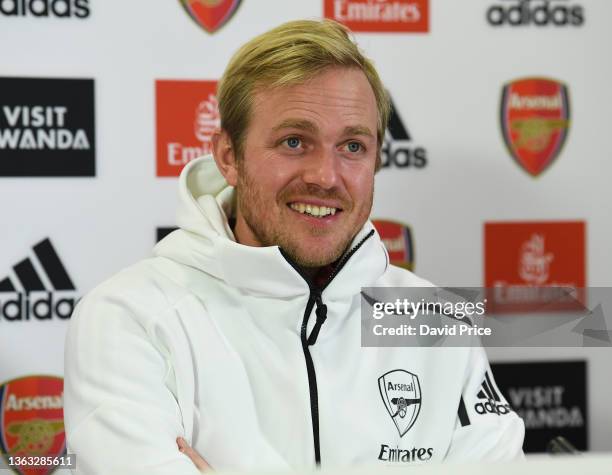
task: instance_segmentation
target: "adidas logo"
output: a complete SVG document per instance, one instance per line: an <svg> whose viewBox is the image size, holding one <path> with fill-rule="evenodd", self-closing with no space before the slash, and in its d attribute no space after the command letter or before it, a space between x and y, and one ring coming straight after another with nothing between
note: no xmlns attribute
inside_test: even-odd
<svg viewBox="0 0 612 475"><path fill-rule="evenodd" d="M41 320L50 320L54 318L69 319L72 313L77 300L74 295L76 289L50 240L47 238L32 247L34 255L26 258L14 265L10 274L0 281L0 320L15 321L21 321L34 319Z"/></svg>
<svg viewBox="0 0 612 475"><path fill-rule="evenodd" d="M486 402L479 402L475 404L474 408L477 413L482 415L487 413L502 415L508 414L512 410L509 405L502 400L495 386L492 382L488 370L485 374L485 377L482 383L481 388L476 397Z"/></svg>
<svg viewBox="0 0 612 475"><path fill-rule="evenodd" d="M387 168L392 166L400 168L424 168L427 164L427 153L425 148L421 147L414 147L410 145L412 139L401 118L392 100L391 101L391 111L386 135L383 146L381 147L382 167Z"/></svg>

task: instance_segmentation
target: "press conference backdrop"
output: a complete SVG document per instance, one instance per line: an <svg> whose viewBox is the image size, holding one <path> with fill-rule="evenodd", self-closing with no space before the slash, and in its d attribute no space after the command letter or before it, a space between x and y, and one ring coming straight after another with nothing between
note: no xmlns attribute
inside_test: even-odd
<svg viewBox="0 0 612 475"><path fill-rule="evenodd" d="M605 0L222 0L216 1L0 0L0 203L3 226L0 258L0 453L24 449L49 455L63 451L62 390L64 336L74 303L94 286L122 268L150 254L158 235L173 227L177 195L177 176L186 162L210 150L210 132L219 123L215 86L231 54L246 40L288 19L332 17L350 26L363 50L373 59L393 100L393 112L383 149L384 166L377 176L373 215L394 261L443 286L542 285L611 286L612 214L610 124L612 85L612 2ZM564 432L581 450L612 451L612 385L608 376L612 353L606 348L489 349L491 361L507 363L497 369L500 388L525 418L529 431L526 450L541 451L546 437ZM39 436L38 444L24 445L24 426Z"/></svg>

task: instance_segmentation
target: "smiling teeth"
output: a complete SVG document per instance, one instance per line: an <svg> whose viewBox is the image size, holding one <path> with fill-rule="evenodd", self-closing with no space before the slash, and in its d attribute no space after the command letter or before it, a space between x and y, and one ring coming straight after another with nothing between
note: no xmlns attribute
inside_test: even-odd
<svg viewBox="0 0 612 475"><path fill-rule="evenodd" d="M308 204L298 203L291 203L290 206L293 210L297 211L303 214L307 214L316 217L324 217L330 215L334 216L337 210L338 209L322 206L321 207Z"/></svg>

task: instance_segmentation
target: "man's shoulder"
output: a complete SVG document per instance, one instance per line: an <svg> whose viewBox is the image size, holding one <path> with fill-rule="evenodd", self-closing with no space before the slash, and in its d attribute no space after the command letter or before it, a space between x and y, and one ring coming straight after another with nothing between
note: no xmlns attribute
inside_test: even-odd
<svg viewBox="0 0 612 475"><path fill-rule="evenodd" d="M190 292L174 277L180 270L178 264L161 257L152 257L140 261L118 272L95 287L84 296L79 306L91 308L111 307L136 316L146 316L150 318L172 307Z"/></svg>
<svg viewBox="0 0 612 475"><path fill-rule="evenodd" d="M429 281L418 276L412 272L404 268L394 265L390 265L376 283L377 286L394 287L432 287L435 285Z"/></svg>

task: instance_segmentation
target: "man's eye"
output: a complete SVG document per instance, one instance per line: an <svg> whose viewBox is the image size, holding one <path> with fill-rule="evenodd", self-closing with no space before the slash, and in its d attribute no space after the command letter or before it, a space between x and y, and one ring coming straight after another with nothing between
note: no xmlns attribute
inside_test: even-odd
<svg viewBox="0 0 612 475"><path fill-rule="evenodd" d="M349 152L354 153L362 151L363 149L362 145L358 142L349 142L346 144L346 148Z"/></svg>
<svg viewBox="0 0 612 475"><path fill-rule="evenodd" d="M292 149L296 149L300 147L302 143L300 139L296 137L291 137L287 139L286 138L285 142L288 147Z"/></svg>

